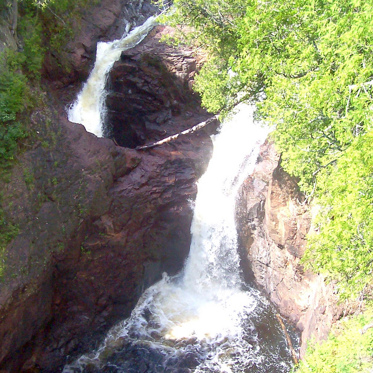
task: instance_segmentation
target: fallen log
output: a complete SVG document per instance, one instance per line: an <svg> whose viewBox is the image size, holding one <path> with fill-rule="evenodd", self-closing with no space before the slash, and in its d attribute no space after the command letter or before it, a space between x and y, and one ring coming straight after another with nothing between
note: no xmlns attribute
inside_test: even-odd
<svg viewBox="0 0 373 373"><path fill-rule="evenodd" d="M205 121L201 122L194 126L188 129L174 135L169 136L163 139L153 143L136 147L135 149L138 150L145 150L150 149L163 144L168 143L180 137L180 136L193 133L201 129L216 120L218 120L219 115L215 115Z"/></svg>
<svg viewBox="0 0 373 373"><path fill-rule="evenodd" d="M288 332L287 331L284 323L280 315L278 314L276 314L276 316L281 326L286 337L287 342L292 355L293 360L296 366L299 363L297 354L294 349L292 343L291 339Z"/></svg>

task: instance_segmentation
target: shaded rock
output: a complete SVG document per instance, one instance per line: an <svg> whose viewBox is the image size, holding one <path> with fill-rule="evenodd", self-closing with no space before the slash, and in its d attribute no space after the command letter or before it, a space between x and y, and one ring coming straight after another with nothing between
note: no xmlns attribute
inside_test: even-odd
<svg viewBox="0 0 373 373"><path fill-rule="evenodd" d="M27 356L26 352L20 349L32 339L39 330L52 320L53 287L54 267L60 258L65 256L78 257L80 244L89 221L96 218L109 208L109 200L106 191L113 181L115 170L110 149L116 148L107 141L101 145L80 126L74 126L62 120L51 124L48 118L40 114L33 116L32 120L43 133L43 142L35 143L34 148L24 153L18 164L14 167L10 182L6 184L4 192L5 200L13 202L7 208L7 217L19 226L19 233L6 250L4 271L0 285L0 303L2 319L0 326L0 362L11 356L17 360L17 349L22 357ZM104 166L98 172L97 165L100 161ZM20 367L16 364L10 371L18 371ZM94 152L95 158L89 156L90 152ZM50 144L46 139L56 142Z"/></svg>
<svg viewBox="0 0 373 373"><path fill-rule="evenodd" d="M297 326L302 333L302 344L300 354L304 354L307 340L312 336L317 340L322 340L326 338L332 324L340 316L341 308L337 304L337 298L333 291L333 286L325 284L323 277L304 270L300 260L304 253L306 242L306 235L310 228L311 218L308 206L304 204L303 197L298 189L296 181L287 174L281 167L279 156L275 151L273 144L267 142L262 146L259 159L253 174L247 179L241 188L237 210L237 216L240 244L244 253L243 262L246 267L248 280L253 281L268 294L271 301L278 306L281 313Z"/></svg>
<svg viewBox="0 0 373 373"><path fill-rule="evenodd" d="M47 79L50 86L63 105L69 105L75 98L77 93L80 89L82 84L87 78L94 64L95 60L97 42L119 39L125 32L127 28L131 29L141 24L150 16L156 13L157 9L150 0L102 0L96 5L82 9L82 15L79 19L73 20L72 30L73 38L64 46L59 50L52 50L48 52L44 64L43 76Z"/></svg>
<svg viewBox="0 0 373 373"><path fill-rule="evenodd" d="M195 183L204 170L211 153L212 144L209 135L216 129L216 123L192 135L187 135L174 142L146 152L116 146L110 139L99 139L85 130L83 126L70 123L61 115L66 98L53 82L59 75L52 76L51 90L57 97L54 108L35 111L31 116L30 136L4 190L4 200L11 202L4 207L7 217L19 227L19 233L6 249L3 280L0 284L0 370L23 372L31 371L59 372L66 360L95 347L105 333L115 322L128 316L144 289L159 279L164 271L173 274L180 270L189 250L192 213L189 201L195 199L196 189ZM171 68L154 71L151 110L145 105L149 100L137 100L135 109L147 116L145 139L153 139L152 125L158 130L159 123L166 123L166 130L174 133L204 120L208 114L201 109L197 98L179 105L174 115L165 101L177 96L181 101L191 96L189 83L176 76ZM172 60L163 59L162 49L157 49L157 53L148 58L172 65ZM172 96L156 87L164 85L176 89ZM146 71L146 79L140 75L136 76L144 81L152 76L153 71ZM117 92L124 92L126 88L116 81ZM190 57L184 61L195 67L195 58ZM133 55L141 56L140 46ZM178 61L177 51L172 58ZM171 111L171 121L167 115Z"/></svg>
<svg viewBox="0 0 373 373"><path fill-rule="evenodd" d="M106 136L114 138L119 145L133 148L140 145L158 140L186 129L198 123L203 114L207 120L206 112L201 109L196 111L200 98L190 90L194 81L194 76L201 66L203 58L195 55L191 49L185 48L173 48L164 43L160 42L161 36L173 33L171 28L158 25L140 45L130 50L123 52L120 61L115 63L109 75L107 87L109 93L106 100L107 109L106 126Z"/></svg>
<svg viewBox="0 0 373 373"><path fill-rule="evenodd" d="M128 316L144 289L159 279L164 271L172 275L181 269L189 250L192 213L190 201L195 198L196 188L195 183L204 169L211 152L211 142L208 134L203 132L146 153L117 147L110 140L97 138L85 131L83 127L59 120L52 129L60 132L52 148L45 148L40 144L25 154L14 172L5 195L16 202L17 209L10 208L9 213L19 225L20 232L7 249L4 282L0 284L1 317L0 330L2 367L11 371L22 371L34 366L45 372L57 372L66 360L66 356L77 354L94 347L104 332L118 320ZM42 117L37 124L40 129ZM25 180L25 171L29 178Z"/></svg>

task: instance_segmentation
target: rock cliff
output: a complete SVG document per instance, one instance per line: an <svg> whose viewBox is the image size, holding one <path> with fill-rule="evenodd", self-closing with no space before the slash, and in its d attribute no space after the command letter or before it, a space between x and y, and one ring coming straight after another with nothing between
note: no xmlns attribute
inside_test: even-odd
<svg viewBox="0 0 373 373"><path fill-rule="evenodd" d="M117 1L103 1L101 11L94 10L83 22L81 38L88 38L83 47L88 57L79 52L80 39L72 41L63 53L74 67L71 74L62 78L52 55L46 62L44 74L47 104L30 115L30 136L24 144L25 149L11 172L3 194L6 216L19 228L19 233L4 251L0 289L0 369L5 372L58 372L69 357L91 348L116 321L128 316L144 288L158 280L164 271L173 274L180 270L189 251L192 213L190 203L196 195L196 181L206 167L211 151L210 134L216 129L216 123L192 136L187 136L160 148L142 152L118 146L111 139L97 139L80 125L67 122L63 108L75 94L80 80L86 76L93 53L88 47L104 34L108 37L119 33L118 17L131 10L137 11L135 2ZM145 42L146 46L127 53L112 71L110 85L116 89L108 98L108 106L113 113L132 112L135 104L140 115L120 118L113 125L120 134L122 125L142 129L139 138L144 142L171 133L175 133L208 117L190 91L193 75L199 63L188 50L171 50L164 44L158 45L159 34L166 30L159 27ZM139 95L126 105L112 97L131 89ZM144 9L132 23L140 22L153 8L144 1L136 4ZM126 134L113 137L127 146ZM133 74L129 76L126 67L130 62Z"/></svg>
<svg viewBox="0 0 373 373"><path fill-rule="evenodd" d="M337 306L337 300L331 285L326 285L323 278L305 270L300 260L304 253L306 243L305 237L310 228L311 220L309 206L305 204L304 198L298 189L296 181L289 176L281 167L281 161L272 143L266 142L261 148L261 152L254 172L245 182L240 191L237 209L237 218L240 243L248 279L255 282L268 295L270 299L278 308L280 313L291 321L301 332L301 345L300 356L304 355L308 339L312 336L317 340L325 339L333 322L338 318L341 312L341 308Z"/></svg>
<svg viewBox="0 0 373 373"><path fill-rule="evenodd" d="M84 9L82 16L78 19L72 20L74 37L60 50L49 51L46 56L43 74L44 78L48 80L50 86L60 92L59 99L66 105L71 103L75 98L77 93L80 89L82 84L87 78L95 61L96 49L97 42L118 39L122 36L126 29L132 28L143 23L148 17L156 13L157 10L150 0L100 0L97 5L93 5Z"/></svg>
<svg viewBox="0 0 373 373"><path fill-rule="evenodd" d="M107 87L109 93L107 97L107 124L106 135L115 139L120 146L133 147L159 140L175 133L176 128L179 132L188 128L197 123L191 109L199 106L199 97L191 91L195 73L200 69L204 57L200 54L197 60L191 49L185 48L179 50L159 42L163 35L168 35L172 33L172 29L168 27L158 26L145 41L135 48L122 53L120 61L116 62L109 76ZM199 114L207 114L201 109Z"/></svg>

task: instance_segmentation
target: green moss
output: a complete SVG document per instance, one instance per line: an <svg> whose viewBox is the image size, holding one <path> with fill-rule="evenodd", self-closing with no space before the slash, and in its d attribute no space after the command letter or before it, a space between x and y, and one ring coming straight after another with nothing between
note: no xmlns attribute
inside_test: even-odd
<svg viewBox="0 0 373 373"><path fill-rule="evenodd" d="M39 95L41 91L41 73L46 51L52 51L63 62L60 52L62 48L73 35L73 30L77 30L82 11L85 7L97 4L98 0L91 1L85 0L37 0L24 0L19 3L18 26L17 30L19 49L15 51L9 48L0 54L0 171L10 168L20 146L20 140L28 136L25 123L30 115L30 111L40 104ZM51 143L43 142L42 146L48 148L57 142L52 138ZM8 5L4 3L0 8L6 10Z"/></svg>
<svg viewBox="0 0 373 373"><path fill-rule="evenodd" d="M89 256L90 254L91 256L91 252L88 248L87 250L82 244L80 250L81 250L81 254Z"/></svg>
<svg viewBox="0 0 373 373"><path fill-rule="evenodd" d="M34 184L35 182L34 176L32 170L29 168L25 168L23 171L23 175L25 183L27 187L27 189L31 191L34 190L35 186Z"/></svg>
<svg viewBox="0 0 373 373"><path fill-rule="evenodd" d="M3 198L0 194L0 279L2 279L6 263L5 252L6 254L6 248L13 238L17 236L19 231L19 227L11 221L5 212L3 208Z"/></svg>

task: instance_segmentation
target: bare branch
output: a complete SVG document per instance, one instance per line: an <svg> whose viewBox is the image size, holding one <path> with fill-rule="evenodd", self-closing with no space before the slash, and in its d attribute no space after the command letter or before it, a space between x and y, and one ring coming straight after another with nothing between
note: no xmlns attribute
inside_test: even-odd
<svg viewBox="0 0 373 373"><path fill-rule="evenodd" d="M287 331L284 323L280 315L278 314L276 314L276 316L281 326L286 337L287 342L290 350L291 351L293 360L296 365L298 364L298 357L293 347L291 339L288 332Z"/></svg>
<svg viewBox="0 0 373 373"><path fill-rule="evenodd" d="M218 120L219 115L214 115L214 116L205 121L198 124L192 127L177 134L169 136L159 141L146 145L136 147L136 150L146 150L172 141L183 135L190 134L201 129L207 125L212 123L214 121Z"/></svg>
<svg viewBox="0 0 373 373"><path fill-rule="evenodd" d="M353 90L366 86L373 86L373 80L369 81L363 83L352 85L349 86L349 89Z"/></svg>
<svg viewBox="0 0 373 373"><path fill-rule="evenodd" d="M338 158L336 159L335 159L329 162L325 165L321 166L314 172L313 171L313 176L316 176L322 169L326 168L330 165L336 162Z"/></svg>
<svg viewBox="0 0 373 373"><path fill-rule="evenodd" d="M363 327L360 331L361 334L365 334L366 333L368 329L373 328L373 323L369 324Z"/></svg>

